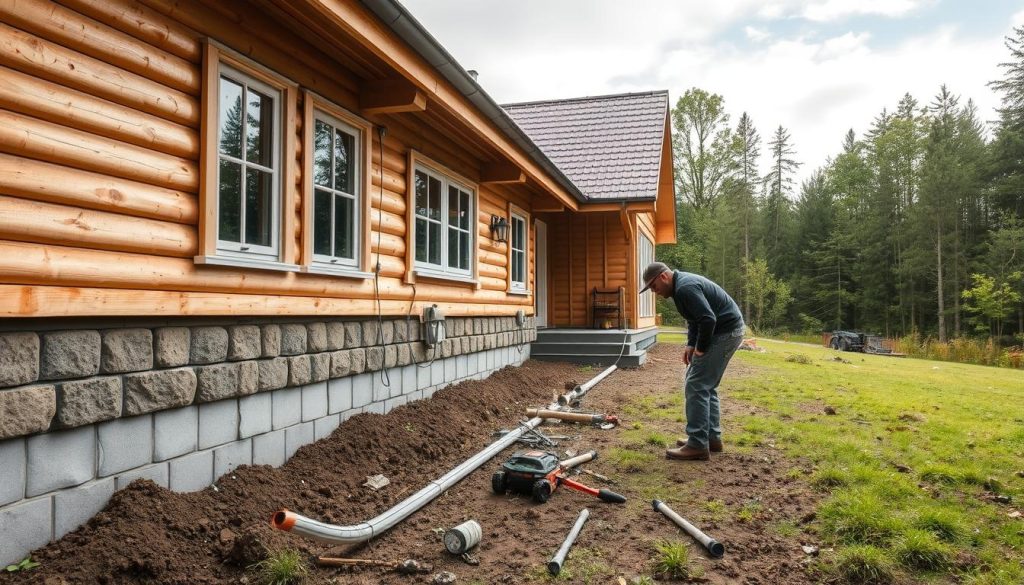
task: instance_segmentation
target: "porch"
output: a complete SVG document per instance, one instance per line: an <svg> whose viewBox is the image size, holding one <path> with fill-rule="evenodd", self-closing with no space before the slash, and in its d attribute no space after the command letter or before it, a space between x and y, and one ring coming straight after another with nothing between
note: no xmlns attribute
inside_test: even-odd
<svg viewBox="0 0 1024 585"><path fill-rule="evenodd" d="M610 365L619 360L618 365L627 368L638 367L646 361L647 349L656 344L658 328L653 326L639 329L603 329L555 328L537 329L537 339L531 345L531 358L550 361L564 361L581 364Z"/></svg>

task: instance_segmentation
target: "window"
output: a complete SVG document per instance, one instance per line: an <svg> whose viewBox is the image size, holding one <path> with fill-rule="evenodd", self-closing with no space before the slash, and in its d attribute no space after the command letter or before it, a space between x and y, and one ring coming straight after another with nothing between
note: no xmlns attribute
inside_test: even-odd
<svg viewBox="0 0 1024 585"><path fill-rule="evenodd" d="M527 292L527 265L528 255L527 251L528 241L528 224L526 218L516 213L511 213L511 231L510 243L511 253L511 291L516 292Z"/></svg>
<svg viewBox="0 0 1024 585"><path fill-rule="evenodd" d="M315 111L313 124L312 153L313 209L312 234L313 262L336 266L358 267L360 252L360 219L361 209L359 191L361 191L359 130L320 110Z"/></svg>
<svg viewBox="0 0 1024 585"><path fill-rule="evenodd" d="M638 240L638 277L637 282L642 284L643 280L642 274L647 265L655 261L655 254L654 245L650 239L644 234L640 232ZM655 314L655 293L650 290L639 295L638 305L639 313L639 317L653 317Z"/></svg>
<svg viewBox="0 0 1024 585"><path fill-rule="evenodd" d="M221 62L217 90L217 199L216 247L218 254L253 257L276 261L280 255L281 166L280 161L281 91Z"/></svg>
<svg viewBox="0 0 1024 585"><path fill-rule="evenodd" d="M476 223L475 198L472 190L445 175L423 166L417 166L414 173L415 189L414 231L415 253L415 264L420 272L442 276L471 277L475 249Z"/></svg>

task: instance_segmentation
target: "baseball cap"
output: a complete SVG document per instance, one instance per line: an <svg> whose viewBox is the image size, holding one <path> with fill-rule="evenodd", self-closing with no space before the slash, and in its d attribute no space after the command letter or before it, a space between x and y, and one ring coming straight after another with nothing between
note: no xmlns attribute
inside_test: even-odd
<svg viewBox="0 0 1024 585"><path fill-rule="evenodd" d="M661 274L666 271L671 270L664 262L653 262L646 267L643 273L643 279L645 286L638 292L642 293L648 290L651 286L654 280Z"/></svg>

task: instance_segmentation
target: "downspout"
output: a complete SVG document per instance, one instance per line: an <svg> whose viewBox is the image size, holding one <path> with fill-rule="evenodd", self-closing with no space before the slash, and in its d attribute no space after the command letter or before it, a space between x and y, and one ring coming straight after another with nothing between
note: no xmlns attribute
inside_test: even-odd
<svg viewBox="0 0 1024 585"><path fill-rule="evenodd" d="M431 482L415 494L374 518L358 524L343 526L323 523L285 509L275 512L270 520L274 528L332 544L343 544L363 542L383 533L418 510L481 466L526 433L539 426L543 419L535 417L507 434L450 471L440 478ZM587 387L580 396L614 371L616 367L613 365L579 388ZM555 410L563 408L557 404L551 404L548 409Z"/></svg>

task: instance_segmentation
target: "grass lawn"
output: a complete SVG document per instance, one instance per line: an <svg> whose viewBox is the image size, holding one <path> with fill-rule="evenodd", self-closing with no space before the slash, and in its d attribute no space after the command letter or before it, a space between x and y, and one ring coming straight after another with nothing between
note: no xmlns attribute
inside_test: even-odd
<svg viewBox="0 0 1024 585"><path fill-rule="evenodd" d="M729 443L752 451L767 443L781 448L800 463L806 481L828 495L819 508L814 525L823 546L836 549L822 560L838 579L853 583L887 583L909 578L915 581L1013 585L1024 583L1024 377L1023 371L952 363L835 352L821 347L758 339L766 353L738 352L734 362L745 371L726 378L722 391L730 398L746 401L770 414L730 420L727 428ZM670 343L685 343L685 333L666 333L658 340Z"/></svg>

